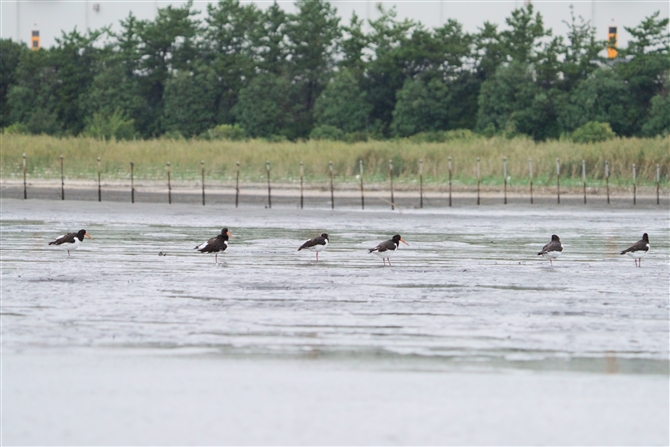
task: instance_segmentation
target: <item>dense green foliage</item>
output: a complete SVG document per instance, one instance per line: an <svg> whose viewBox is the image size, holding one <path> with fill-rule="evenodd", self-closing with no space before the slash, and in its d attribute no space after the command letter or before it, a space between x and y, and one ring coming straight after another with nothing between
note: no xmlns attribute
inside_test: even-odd
<svg viewBox="0 0 670 447"><path fill-rule="evenodd" d="M431 136L462 128L488 136L528 135L536 140L559 139L592 122L606 123L617 136L652 136L669 134L670 40L668 21L656 13L628 31L633 38L615 60L602 59L607 42L596 40L596 30L581 18L573 18L562 35L555 35L531 5L514 10L503 26L484 22L477 33L467 33L455 19L432 30L414 21L397 19L395 10L380 9L380 17L366 24L354 14L348 24L341 23L334 7L325 0L296 0L295 13L287 13L276 4L265 9L237 0L223 0L207 6L204 16L191 3L160 8L154 20L139 20L131 14L121 22L118 33L107 28L83 34L75 30L62 35L53 48L32 51L8 39L0 40L1 62L0 97L1 127L23 132L61 136L89 135L104 139L149 138L163 135L227 139L211 131L221 125L234 126L232 135L275 140L314 138L353 141L420 135Z"/></svg>

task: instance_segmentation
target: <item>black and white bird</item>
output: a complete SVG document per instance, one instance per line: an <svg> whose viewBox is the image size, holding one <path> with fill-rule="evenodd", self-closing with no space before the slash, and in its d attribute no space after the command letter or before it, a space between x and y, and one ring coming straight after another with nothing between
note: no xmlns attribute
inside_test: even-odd
<svg viewBox="0 0 670 447"><path fill-rule="evenodd" d="M55 245L59 248L67 250L69 257L70 255L70 251L77 249L85 237L92 238L86 231L84 228L75 233L69 233L60 236L53 241L49 242L49 245Z"/></svg>
<svg viewBox="0 0 670 447"><path fill-rule="evenodd" d="M318 253L322 251L326 250L329 242L329 238L328 234L324 233L319 236L312 239L308 240L301 245L298 249L298 251L305 249L316 253L316 263L318 263Z"/></svg>
<svg viewBox="0 0 670 447"><path fill-rule="evenodd" d="M641 267L641 258L649 251L650 247L648 235L647 233L644 233L641 240L638 241L625 250L621 251L620 255L626 254L630 257L634 259L636 267Z"/></svg>
<svg viewBox="0 0 670 447"><path fill-rule="evenodd" d="M559 257L562 253L563 247L558 236L554 234L551 237L551 242L545 245L542 249L538 254L538 256L542 256L550 260L550 265L553 265L553 260Z"/></svg>
<svg viewBox="0 0 670 447"><path fill-rule="evenodd" d="M369 253L373 253L378 256L382 258L385 267L386 261L387 259L390 267L391 265L390 258L396 251L399 247L399 243L402 242L409 246L409 245L399 234L395 234L391 239L381 243L375 247L371 249L369 249Z"/></svg>
<svg viewBox="0 0 670 447"><path fill-rule="evenodd" d="M194 248L195 249L202 253L215 253L215 263L218 263L218 253L226 250L228 246L228 241L231 234L227 228L223 228L220 234L199 245Z"/></svg>

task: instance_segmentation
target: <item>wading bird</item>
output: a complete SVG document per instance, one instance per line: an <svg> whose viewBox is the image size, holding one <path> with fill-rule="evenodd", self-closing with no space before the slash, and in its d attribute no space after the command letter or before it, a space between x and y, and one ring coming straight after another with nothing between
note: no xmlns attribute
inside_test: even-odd
<svg viewBox="0 0 670 447"><path fill-rule="evenodd" d="M648 235L647 233L644 233L641 240L640 240L625 250L621 251L620 255L626 254L630 257L634 259L636 267L641 267L641 258L649 251L650 247Z"/></svg>
<svg viewBox="0 0 670 447"><path fill-rule="evenodd" d="M551 242L545 245L542 249L538 254L538 256L542 256L550 260L550 265L554 265L553 264L552 260L558 258L562 253L563 249L562 245L558 236L554 234L551 237Z"/></svg>
<svg viewBox="0 0 670 447"><path fill-rule="evenodd" d="M218 263L218 252L225 251L228 246L228 240L231 235L227 228L223 228L220 234L197 246L193 249L196 249L202 253L216 253L215 258L215 263Z"/></svg>
<svg viewBox="0 0 670 447"><path fill-rule="evenodd" d="M60 236L53 241L48 244L51 245L55 245L59 248L67 250L69 257L70 255L70 251L77 249L83 240L84 237L92 238L86 231L85 229L81 229L78 233L70 233Z"/></svg>
<svg viewBox="0 0 670 447"><path fill-rule="evenodd" d="M399 243L402 242L409 246L409 244L405 241L402 238L398 233L389 240L381 243L375 247L371 249L369 249L369 253L373 253L378 256L382 258L384 265L386 265L386 260L388 260L389 266L391 266L390 257L395 253L399 246Z"/></svg>
<svg viewBox="0 0 670 447"><path fill-rule="evenodd" d="M305 249L316 253L316 263L318 263L318 253L325 250L327 247L329 242L329 238L328 234L324 233L319 236L312 239L308 240L299 247L298 251Z"/></svg>

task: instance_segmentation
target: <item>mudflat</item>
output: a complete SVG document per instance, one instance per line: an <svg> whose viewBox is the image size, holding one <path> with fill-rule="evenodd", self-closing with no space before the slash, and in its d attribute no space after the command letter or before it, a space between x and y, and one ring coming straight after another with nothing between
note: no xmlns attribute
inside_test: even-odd
<svg viewBox="0 0 670 447"><path fill-rule="evenodd" d="M255 206L104 202L2 199L2 328L3 444L493 444L668 445L668 285L670 247L667 208L613 209L576 206L492 206L400 211L263 208ZM228 248L218 259L192 249L225 227L233 233ZM46 244L62 233L84 228L91 234L71 256ZM407 241L386 267L366 250L398 233ZM639 267L619 252L640 238L647 231L652 248ZM314 254L296 251L302 242L325 231L331 242L315 264ZM551 265L536 254L554 233L560 235L565 253Z"/></svg>

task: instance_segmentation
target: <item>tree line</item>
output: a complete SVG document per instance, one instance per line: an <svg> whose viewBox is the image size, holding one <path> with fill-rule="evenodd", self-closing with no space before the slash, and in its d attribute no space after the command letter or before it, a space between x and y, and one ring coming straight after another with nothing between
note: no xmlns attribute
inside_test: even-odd
<svg viewBox="0 0 670 447"><path fill-rule="evenodd" d="M167 137L299 139L316 138L354 141L412 136L438 140L448 134L527 135L538 141L576 135L656 136L670 134L670 35L659 11L628 30L632 38L614 60L603 57L609 42L596 39L596 30L584 18L572 16L563 35L554 35L531 5L512 11L502 27L486 21L475 33L467 33L457 20L431 29L414 20L399 20L394 9L379 8L379 17L366 23L354 13L347 23L342 23L333 6L325 0L296 0L295 13L287 13L275 3L266 9L234 0L224 0L208 5L203 15L189 3L159 9L154 20L138 20L132 13L121 22L118 33L108 27L97 30L64 32L52 48L33 51L9 38L0 40L2 78L0 84L1 127L7 132L59 135L83 135L121 139Z"/></svg>

